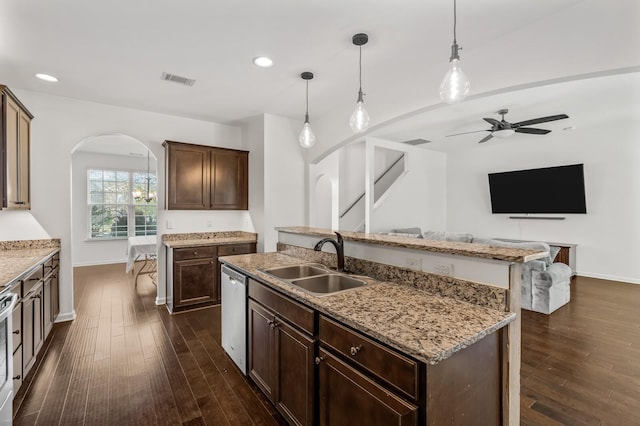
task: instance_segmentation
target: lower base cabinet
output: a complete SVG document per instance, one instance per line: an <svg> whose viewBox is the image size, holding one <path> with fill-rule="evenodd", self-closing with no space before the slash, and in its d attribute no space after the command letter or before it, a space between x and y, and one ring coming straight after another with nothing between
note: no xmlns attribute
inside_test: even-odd
<svg viewBox="0 0 640 426"><path fill-rule="evenodd" d="M502 425L502 331L493 333L435 365L427 365L403 354L250 278L248 308L249 376L291 425L433 426L452 424L459 425Z"/></svg>
<svg viewBox="0 0 640 426"><path fill-rule="evenodd" d="M294 328L270 310L251 300L249 304L250 353L249 366L249 375L291 425L313 425L315 376L314 369L315 340Z"/></svg>
<svg viewBox="0 0 640 426"><path fill-rule="evenodd" d="M319 425L396 425L400 426L417 425L419 407L403 400L357 370L321 348L317 360L319 371L318 381L319 389Z"/></svg>

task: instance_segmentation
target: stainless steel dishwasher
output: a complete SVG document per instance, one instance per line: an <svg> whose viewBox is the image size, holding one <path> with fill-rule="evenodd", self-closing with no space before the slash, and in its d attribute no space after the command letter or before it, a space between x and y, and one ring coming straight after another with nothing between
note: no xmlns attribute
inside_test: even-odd
<svg viewBox="0 0 640 426"><path fill-rule="evenodd" d="M222 264L221 271L221 311L222 333L222 347L236 364L245 376L247 372L247 277L240 273Z"/></svg>

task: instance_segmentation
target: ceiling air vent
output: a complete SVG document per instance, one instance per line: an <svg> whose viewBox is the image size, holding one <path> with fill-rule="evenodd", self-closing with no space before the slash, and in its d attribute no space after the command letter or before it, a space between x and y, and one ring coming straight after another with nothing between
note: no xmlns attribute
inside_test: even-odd
<svg viewBox="0 0 640 426"><path fill-rule="evenodd" d="M193 86L195 84L196 80L164 72L163 71L161 78L163 80L174 82L189 86Z"/></svg>
<svg viewBox="0 0 640 426"><path fill-rule="evenodd" d="M428 143L429 143L432 141L419 138L420 139L415 139L407 141L404 141L403 143L414 146L423 144Z"/></svg>

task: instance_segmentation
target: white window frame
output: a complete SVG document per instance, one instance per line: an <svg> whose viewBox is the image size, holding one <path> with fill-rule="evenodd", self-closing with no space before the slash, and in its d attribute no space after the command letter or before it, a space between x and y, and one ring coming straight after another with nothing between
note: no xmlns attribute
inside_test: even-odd
<svg viewBox="0 0 640 426"><path fill-rule="evenodd" d="M157 203L157 195L151 203L136 203L133 195L134 181L134 174L138 174L147 175L147 170L113 168L111 167L90 167L86 169L85 181L87 189L86 192L86 201L87 235L86 239L89 241L102 241L125 240L132 236L136 236L135 213L135 207L140 206L144 207L149 206L155 208L156 226L155 234L140 234L143 235L156 235L157 231L157 216L158 212ZM104 173L105 171L119 173L127 173L128 177L128 203L91 203L91 183L90 175L91 171L100 171ZM117 207L122 206L127 208L127 236L92 236L92 231L91 227L92 221L92 206L112 206ZM153 172L148 173L156 179L156 193L157 191L157 175ZM104 194L104 186L102 191Z"/></svg>

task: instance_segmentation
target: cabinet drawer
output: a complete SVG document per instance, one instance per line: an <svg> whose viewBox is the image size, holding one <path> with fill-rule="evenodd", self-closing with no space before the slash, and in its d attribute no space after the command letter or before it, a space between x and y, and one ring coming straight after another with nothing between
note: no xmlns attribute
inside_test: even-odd
<svg viewBox="0 0 640 426"><path fill-rule="evenodd" d="M202 258L217 257L217 246L198 246L200 247L180 248L173 249L173 260L193 259Z"/></svg>
<svg viewBox="0 0 640 426"><path fill-rule="evenodd" d="M418 398L419 370L419 363L387 348L376 342L325 317L320 316L319 327L319 338L321 343L333 349L395 388L414 399Z"/></svg>
<svg viewBox="0 0 640 426"><path fill-rule="evenodd" d="M17 303L13 310L12 317L12 344L14 353L21 344L22 340L22 303Z"/></svg>
<svg viewBox="0 0 640 426"><path fill-rule="evenodd" d="M256 281L249 279L249 296L275 312L280 317L287 320L301 329L312 335L314 334L314 311L294 301L289 298L274 291Z"/></svg>
<svg viewBox="0 0 640 426"><path fill-rule="evenodd" d="M29 293L29 291L41 281L44 275L43 269L43 265L39 265L32 273L23 280L23 296Z"/></svg>
<svg viewBox="0 0 640 426"><path fill-rule="evenodd" d="M236 255L254 253L255 251L255 244L248 243L246 244L242 244L222 245L218 247L218 256Z"/></svg>

